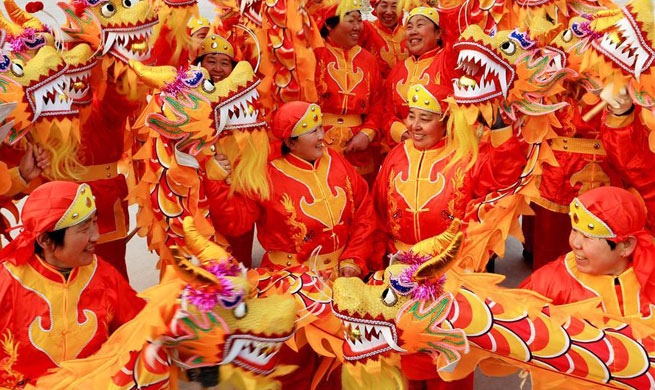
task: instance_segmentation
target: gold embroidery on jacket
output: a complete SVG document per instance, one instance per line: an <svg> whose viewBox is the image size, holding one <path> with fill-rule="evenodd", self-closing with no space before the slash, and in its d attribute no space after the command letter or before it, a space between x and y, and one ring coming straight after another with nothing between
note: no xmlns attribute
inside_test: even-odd
<svg viewBox="0 0 655 390"><path fill-rule="evenodd" d="M588 191L598 187L610 185L610 178L604 171L598 162L592 160L579 171L574 174L570 177L570 183L573 188L578 183L582 184L578 192L579 195L586 193Z"/></svg>
<svg viewBox="0 0 655 390"><path fill-rule="evenodd" d="M18 383L22 382L24 378L22 374L14 369L14 365L18 362L18 348L21 342L16 342L11 330L7 329L3 336L1 343L2 349L6 357L0 360L0 386L11 388L17 387Z"/></svg>
<svg viewBox="0 0 655 390"><path fill-rule="evenodd" d="M452 179L453 189L453 196L448 205L448 211L450 216L461 219L463 218L466 210L461 204L464 194L462 190L464 179L464 174L462 169L458 168L455 174ZM458 206L463 208L459 209L458 210Z"/></svg>
<svg viewBox="0 0 655 390"><path fill-rule="evenodd" d="M298 254L301 250L307 233L306 225L299 221L297 217L297 213L293 202L289 196L285 193L282 198L281 202L287 214L287 218L285 224L290 227L293 232L292 237L295 242L295 249Z"/></svg>
<svg viewBox="0 0 655 390"><path fill-rule="evenodd" d="M400 225L397 220L399 211L397 201L394 197L394 181L395 173L392 169L389 178L389 183L387 192L388 206L388 217L390 229L393 236L397 236L400 229Z"/></svg>
<svg viewBox="0 0 655 390"><path fill-rule="evenodd" d="M351 218L354 219L355 217L355 207L353 189L352 184L349 177L347 175L346 180L346 189L348 200L350 204Z"/></svg>

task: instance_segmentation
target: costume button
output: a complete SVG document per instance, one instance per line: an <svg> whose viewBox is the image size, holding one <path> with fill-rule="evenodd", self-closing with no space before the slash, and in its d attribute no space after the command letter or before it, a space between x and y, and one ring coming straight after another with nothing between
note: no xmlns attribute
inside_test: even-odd
<svg viewBox="0 0 655 390"><path fill-rule="evenodd" d="M290 259L292 258L292 255L291 254L287 254L287 258Z"/></svg>
<svg viewBox="0 0 655 390"><path fill-rule="evenodd" d="M291 265L291 262L289 261L287 261L286 265L289 266Z"/></svg>
<svg viewBox="0 0 655 390"><path fill-rule="evenodd" d="M110 170L111 166L111 165L108 164L106 167L107 170Z"/></svg>
<svg viewBox="0 0 655 390"><path fill-rule="evenodd" d="M565 149L568 149L568 147L569 146L565 145L564 144L563 149L567 150Z"/></svg>
<svg viewBox="0 0 655 390"><path fill-rule="evenodd" d="M337 121L338 124L342 124L344 123L344 119L342 118L338 118Z"/></svg>
<svg viewBox="0 0 655 390"><path fill-rule="evenodd" d="M330 263L330 260L328 259L326 259L322 262L327 265L328 264Z"/></svg>
<svg viewBox="0 0 655 390"><path fill-rule="evenodd" d="M112 174L108 173L107 172L106 177L110 178L108 177L111 177L111 175Z"/></svg>
<svg viewBox="0 0 655 390"><path fill-rule="evenodd" d="M600 147L600 145L596 143L596 144L593 145L594 149L599 149Z"/></svg>
<svg viewBox="0 0 655 390"><path fill-rule="evenodd" d="M561 140L565 143L566 143L569 141L565 138Z"/></svg>

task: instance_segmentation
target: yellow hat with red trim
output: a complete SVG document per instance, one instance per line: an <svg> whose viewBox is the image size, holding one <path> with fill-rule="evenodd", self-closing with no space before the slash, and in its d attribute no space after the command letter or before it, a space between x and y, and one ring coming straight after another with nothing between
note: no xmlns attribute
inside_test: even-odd
<svg viewBox="0 0 655 390"><path fill-rule="evenodd" d="M213 53L226 55L232 59L236 58L235 57L235 51L233 45L225 38L220 35L216 34L210 34L203 40L199 50L198 57Z"/></svg>
<svg viewBox="0 0 655 390"><path fill-rule="evenodd" d="M410 11L407 21L411 20L415 16L423 16L431 20L435 25L439 26L439 14L437 9L429 7L416 7Z"/></svg>

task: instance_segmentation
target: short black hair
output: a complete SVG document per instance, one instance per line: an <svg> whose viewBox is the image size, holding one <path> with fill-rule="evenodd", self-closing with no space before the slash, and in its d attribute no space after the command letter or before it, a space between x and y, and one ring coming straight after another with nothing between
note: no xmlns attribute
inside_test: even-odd
<svg viewBox="0 0 655 390"><path fill-rule="evenodd" d="M606 240L611 249L612 250L613 250L617 247L617 243L614 242L609 240Z"/></svg>
<svg viewBox="0 0 655 390"><path fill-rule="evenodd" d="M284 141L283 143L282 141L281 150L282 155L285 155L291 153L291 150ZM289 139L294 141L298 139L297 135L296 137L290 137Z"/></svg>
<svg viewBox="0 0 655 390"><path fill-rule="evenodd" d="M330 30L334 28L338 25L340 21L340 17L337 15L326 19L324 25L321 27L320 34L324 39L328 37Z"/></svg>
<svg viewBox="0 0 655 390"><path fill-rule="evenodd" d="M206 53L206 54L199 56L191 63L196 66L201 66L201 64L204 59L208 54L213 54L211 53ZM230 58L233 69L238 63L238 61L234 59Z"/></svg>
<svg viewBox="0 0 655 390"><path fill-rule="evenodd" d="M45 232L46 236L51 240L55 247L62 247L64 244L64 239L67 228L65 228L49 232ZM43 254L43 249L36 240L34 246L34 252L38 255Z"/></svg>

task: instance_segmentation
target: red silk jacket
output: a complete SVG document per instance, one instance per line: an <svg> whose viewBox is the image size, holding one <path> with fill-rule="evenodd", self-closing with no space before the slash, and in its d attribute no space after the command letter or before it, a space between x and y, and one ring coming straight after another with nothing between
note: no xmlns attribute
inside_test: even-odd
<svg viewBox="0 0 655 390"><path fill-rule="evenodd" d="M396 63L404 61L408 57L408 52L403 43L405 32L405 27L399 22L393 31L382 25L378 19L372 22L368 21L364 21L362 34L359 44L374 55L378 61L379 69L381 70L382 78L386 79L390 71L395 67Z"/></svg>

